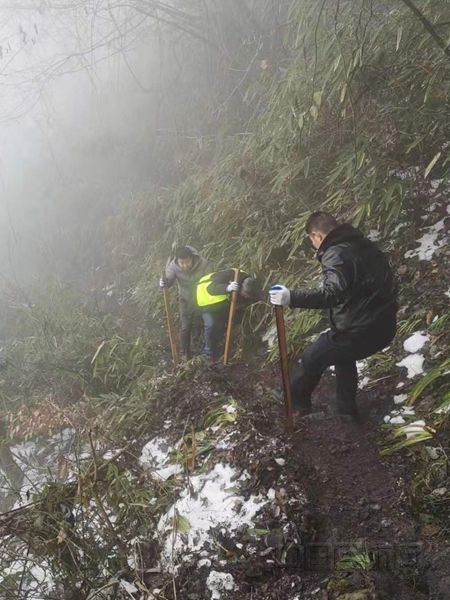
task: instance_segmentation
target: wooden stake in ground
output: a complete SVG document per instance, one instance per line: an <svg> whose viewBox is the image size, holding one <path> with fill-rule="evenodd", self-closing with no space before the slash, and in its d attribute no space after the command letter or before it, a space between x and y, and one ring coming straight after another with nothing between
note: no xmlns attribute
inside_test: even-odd
<svg viewBox="0 0 450 600"><path fill-rule="evenodd" d="M179 358L176 340L175 330L172 315L169 299L169 294L168 290L165 286L163 289L164 300L166 313L167 323L172 354L173 362L175 366L179 364Z"/></svg>
<svg viewBox="0 0 450 600"><path fill-rule="evenodd" d="M287 431L292 434L293 431L293 415L292 400L290 382L287 346L284 316L284 311L282 306L275 306L274 309L276 320L278 339L283 386L287 423Z"/></svg>
<svg viewBox="0 0 450 600"><path fill-rule="evenodd" d="M229 313L225 344L223 363L226 366L228 363L231 346L231 339L235 313L238 296L238 292L232 292ZM235 272L234 283L239 281L240 270L235 268Z"/></svg>

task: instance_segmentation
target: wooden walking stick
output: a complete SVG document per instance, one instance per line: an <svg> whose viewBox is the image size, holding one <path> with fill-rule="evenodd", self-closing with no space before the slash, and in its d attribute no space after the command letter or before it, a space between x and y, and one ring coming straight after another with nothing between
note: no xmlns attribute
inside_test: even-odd
<svg viewBox="0 0 450 600"><path fill-rule="evenodd" d="M179 361L178 349L177 348L175 331L169 299L169 293L167 287L163 287L163 291L167 322L168 329L171 349L174 366L178 365Z"/></svg>
<svg viewBox="0 0 450 600"><path fill-rule="evenodd" d="M287 423L287 431L292 434L294 425L293 418L292 399L290 383L287 346L284 316L284 311L282 306L275 306L274 309L276 321L280 359L282 375L283 386Z"/></svg>
<svg viewBox="0 0 450 600"><path fill-rule="evenodd" d="M235 313L238 296L238 291L232 292L229 312L224 353L223 364L226 366L228 363L231 345L231 339ZM240 270L235 268L235 272L234 283L239 281Z"/></svg>

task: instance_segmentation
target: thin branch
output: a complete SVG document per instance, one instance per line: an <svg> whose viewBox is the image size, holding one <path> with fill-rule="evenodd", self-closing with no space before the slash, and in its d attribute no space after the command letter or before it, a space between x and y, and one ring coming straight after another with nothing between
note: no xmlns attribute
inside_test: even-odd
<svg viewBox="0 0 450 600"><path fill-rule="evenodd" d="M443 51L448 58L450 58L450 48L440 36L437 32L433 25L426 17L417 7L412 0L401 0L413 13L421 22L423 26L437 44Z"/></svg>

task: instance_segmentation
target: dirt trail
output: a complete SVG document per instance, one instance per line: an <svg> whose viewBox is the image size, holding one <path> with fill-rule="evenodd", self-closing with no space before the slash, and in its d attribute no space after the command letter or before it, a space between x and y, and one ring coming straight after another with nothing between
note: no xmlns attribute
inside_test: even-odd
<svg viewBox="0 0 450 600"><path fill-rule="evenodd" d="M230 445L215 453L214 462L227 462L238 473L240 494L245 499L254 494L272 498L255 517L252 532L246 527L232 533L222 530L214 532L215 543L221 550L210 567L198 568L198 557L184 560L177 577L178 597L189 600L208 600L211 596L206 589L206 580L212 568L230 574L236 585L234 592L222 592L220 600L426 600L450 600L450 553L445 541L420 537L424 529L415 522L410 490L412 464L400 453L386 459L380 456L383 417L392 407L393 390L385 384L359 394L358 400L362 415L361 424L343 422L337 419L299 421L292 436L285 433L284 408L277 393L280 386L277 369L256 372L243 364L228 367L206 364L189 370L167 389L154 413L154 427L159 431L168 417L172 420L171 434L174 440L182 434L189 419L197 431L215 399L231 397L237 402L239 416L234 425ZM334 384L332 376L325 376L315 398L315 409L327 409L334 399ZM352 563L343 567L341 559L349 556L355 560L368 560L363 569ZM248 477L241 482L241 473L247 473ZM166 586L165 596L173 600ZM201 458L196 469L202 469Z"/></svg>
<svg viewBox="0 0 450 600"><path fill-rule="evenodd" d="M431 594L426 580L427 540L421 539L419 529L413 518L408 485L407 466L399 455L385 460L380 454L381 437L380 426L384 416L392 407L392 393L381 386L370 392L361 391L358 396L361 419L359 423L344 422L335 417L318 420L298 420L294 433L289 438L284 432L284 411L280 403L273 402L272 407L265 402L262 418L256 413L258 406L251 406L256 427L263 435L272 434L288 440L286 471L288 478L295 478L309 500L307 544L300 562L294 566L290 575L280 579L275 576L273 582L249 596L255 599L291 598L288 592L294 584L299 593L298 598L344 598L349 600L377 598L416 599L434 598L442 600L450 596ZM364 573L335 571L339 558L356 550L367 550L375 568ZM314 409L327 411L334 402L334 382L331 375L324 378L314 398ZM274 384L276 376L271 375L266 378ZM248 390L247 398L252 398L252 392ZM335 581L329 582L334 573Z"/></svg>

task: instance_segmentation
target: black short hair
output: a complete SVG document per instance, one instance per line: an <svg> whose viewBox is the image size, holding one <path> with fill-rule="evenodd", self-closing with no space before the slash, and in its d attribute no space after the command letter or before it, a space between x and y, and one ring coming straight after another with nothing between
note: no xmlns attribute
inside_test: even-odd
<svg viewBox="0 0 450 600"><path fill-rule="evenodd" d="M185 258L193 257L193 252L189 247L185 246L179 246L178 248L177 246L175 253L175 257L177 260L180 259L187 259Z"/></svg>
<svg viewBox="0 0 450 600"><path fill-rule="evenodd" d="M242 292L252 300L255 301L262 299L262 291L260 286L256 279L252 277L247 277L242 281L241 288Z"/></svg>
<svg viewBox="0 0 450 600"><path fill-rule="evenodd" d="M307 234L309 235L314 231L318 231L324 234L327 234L338 226L338 222L331 214L321 211L316 211L310 215L306 223L305 228Z"/></svg>

